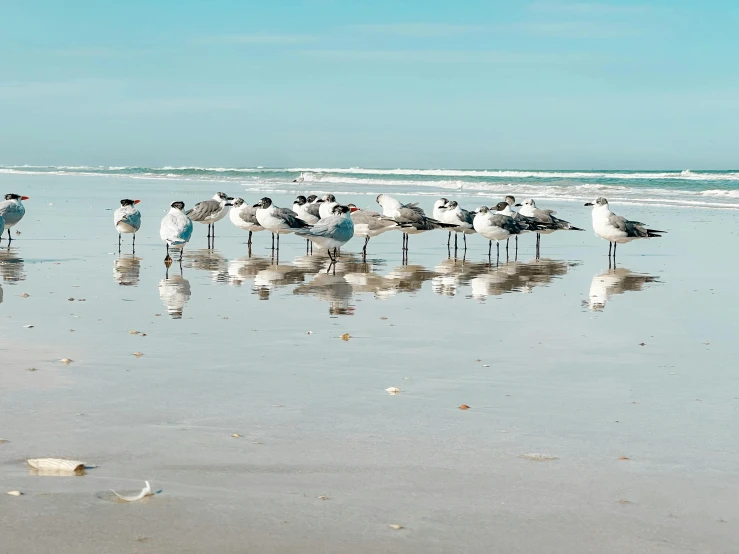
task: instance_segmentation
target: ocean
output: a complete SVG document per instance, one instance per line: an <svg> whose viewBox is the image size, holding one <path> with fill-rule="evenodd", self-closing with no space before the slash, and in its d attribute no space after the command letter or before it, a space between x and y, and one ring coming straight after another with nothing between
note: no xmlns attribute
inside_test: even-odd
<svg viewBox="0 0 739 554"><path fill-rule="evenodd" d="M739 209L739 170L723 171L609 171L551 170L433 169L309 168L305 167L283 168L129 167L82 166L0 166L0 174L47 175L197 181L242 185L245 189L244 194L279 193L331 192L337 195L393 193L399 195L430 196L449 195L497 199L511 193L521 200L528 197L541 200L582 202L603 196L613 203L664 206ZM302 176L304 181L299 184L292 181Z"/></svg>

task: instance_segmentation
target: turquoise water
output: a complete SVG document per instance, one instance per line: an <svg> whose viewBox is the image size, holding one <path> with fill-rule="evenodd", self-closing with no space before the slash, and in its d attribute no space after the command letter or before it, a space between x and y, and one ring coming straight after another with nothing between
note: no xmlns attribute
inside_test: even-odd
<svg viewBox="0 0 739 554"><path fill-rule="evenodd" d="M626 171L560 171L453 169L378 169L356 168L256 168L140 167L40 166L0 166L0 174L53 175L198 181L238 184L255 193L332 192L336 194L362 194L373 195L384 192L425 196L449 195L498 199L501 195L512 194L521 198L531 197L540 200L557 200L578 202L605 195L611 202L713 208L739 209L739 171ZM305 179L301 184L292 182L301 176Z"/></svg>

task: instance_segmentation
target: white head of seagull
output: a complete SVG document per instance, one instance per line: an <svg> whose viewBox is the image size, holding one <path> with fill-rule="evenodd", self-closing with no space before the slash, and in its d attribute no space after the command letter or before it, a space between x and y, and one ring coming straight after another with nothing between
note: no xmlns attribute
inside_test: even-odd
<svg viewBox="0 0 739 554"><path fill-rule="evenodd" d="M319 214L320 218L324 218L330 216L333 212L333 208L338 205L335 196L332 194L327 194L323 196L323 201L319 207Z"/></svg>

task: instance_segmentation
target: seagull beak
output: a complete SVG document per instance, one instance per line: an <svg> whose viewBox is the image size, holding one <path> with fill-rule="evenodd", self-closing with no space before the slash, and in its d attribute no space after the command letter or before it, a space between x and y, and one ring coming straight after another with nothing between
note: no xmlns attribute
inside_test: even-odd
<svg viewBox="0 0 739 554"><path fill-rule="evenodd" d="M134 200L134 204L137 204L141 202L141 200L137 199L138 200Z"/></svg>
<svg viewBox="0 0 739 554"><path fill-rule="evenodd" d="M234 200L234 197L227 197L226 199L227 201L231 201Z"/></svg>
<svg viewBox="0 0 739 554"><path fill-rule="evenodd" d="M523 205L519 203L520 204L515 204L514 207L520 207Z"/></svg>
<svg viewBox="0 0 739 554"><path fill-rule="evenodd" d="M351 213L356 212L354 211L359 211L359 208L355 207L351 207L350 210Z"/></svg>
<svg viewBox="0 0 739 554"><path fill-rule="evenodd" d="M226 207L230 207L234 205L231 203L227 203L223 205Z"/></svg>
<svg viewBox="0 0 739 554"><path fill-rule="evenodd" d="M21 196L21 200L29 200L29 197L25 196Z"/></svg>
<svg viewBox="0 0 739 554"><path fill-rule="evenodd" d="M589 202L585 204L583 205L585 206L593 206L593 203Z"/></svg>
<svg viewBox="0 0 739 554"><path fill-rule="evenodd" d="M254 204L252 207L258 208L261 207L261 202Z"/></svg>

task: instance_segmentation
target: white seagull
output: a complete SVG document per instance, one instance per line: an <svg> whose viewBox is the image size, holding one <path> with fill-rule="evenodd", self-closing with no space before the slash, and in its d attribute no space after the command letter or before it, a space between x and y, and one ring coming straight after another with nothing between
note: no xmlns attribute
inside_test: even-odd
<svg viewBox="0 0 739 554"><path fill-rule="evenodd" d="M613 247L613 256L615 260L616 248L618 243L626 243L636 239L661 237L661 233L666 233L666 231L655 230L646 228L645 224L639 222L626 220L624 217L617 215L610 210L608 200L600 196L592 203L586 203L585 206L593 206L592 213L593 230L597 236L609 241L609 258L611 255L611 247Z"/></svg>
<svg viewBox="0 0 739 554"><path fill-rule="evenodd" d="M400 224L392 219L385 217L374 211L358 209L353 203L348 205L351 211L351 218L354 224L354 235L366 238L364 244L362 251L363 255L363 259L366 259L367 249L367 245L370 239L392 229L401 229Z"/></svg>
<svg viewBox="0 0 739 554"><path fill-rule="evenodd" d="M328 194L323 197L323 201L319 205L319 215L321 219L331 216L333 213L333 208L339 204L333 194Z"/></svg>
<svg viewBox="0 0 739 554"><path fill-rule="evenodd" d="M120 202L120 208L116 209L114 213L114 225L119 235L119 254L121 250L121 235L124 233L129 234L133 234L132 243L133 248L135 251L135 234L140 229L141 223L141 215L138 209L134 207L141 200L123 199Z"/></svg>
<svg viewBox="0 0 739 554"><path fill-rule="evenodd" d="M161 240L165 242L167 247L167 254L165 258L165 264L171 264L172 260L169 254L170 247L174 247L180 249L180 261L182 260L182 256L185 244L190 240L193 229L193 224L189 217L183 212L185 205L182 201L176 201L171 204L171 208L162 220L160 228L160 234Z"/></svg>
<svg viewBox="0 0 739 554"><path fill-rule="evenodd" d="M217 192L212 199L199 202L190 210L186 214L192 221L208 225L208 238L214 238L214 223L224 218L228 212L232 198L222 192Z"/></svg>
<svg viewBox="0 0 739 554"><path fill-rule="evenodd" d="M454 225L442 223L435 219L426 217L424 210L418 207L417 203L401 204L397 199L385 194L379 194L376 200L379 205L383 208L383 215L401 224L403 235L403 250L408 251L408 234L416 234L435 229L444 228L452 228Z"/></svg>
<svg viewBox="0 0 739 554"><path fill-rule="evenodd" d="M280 208L274 205L269 197L265 197L253 206L257 208L256 217L259 225L272 233L272 249L275 249L274 239L277 234L277 249L279 249L279 235L291 233L302 228L309 227L309 224L298 218L296 213L286 208Z"/></svg>
<svg viewBox="0 0 739 554"><path fill-rule="evenodd" d="M459 233L463 233L464 246L466 251L466 235L476 233L473 225L474 215L470 212L461 208L456 201L450 201L441 213L442 217L439 221L455 226L452 230L455 234L455 251L457 248L457 237Z"/></svg>
<svg viewBox="0 0 739 554"><path fill-rule="evenodd" d="M492 212L486 206L482 206L476 210L473 225L476 232L489 241L489 258L491 254L492 241L495 240L498 254L499 257L499 244L501 240L506 240L512 235L518 235L529 227L527 223L519 222L508 216L499 214Z"/></svg>
<svg viewBox="0 0 739 554"><path fill-rule="evenodd" d="M320 207L322 204L310 201L310 199L316 200L317 196L311 195L308 200L304 195L299 195L295 200L293 206L293 211L297 214L298 218L311 225L317 223L321 217L320 214ZM309 246L312 252L312 244L310 240L306 238L306 250L308 250Z"/></svg>
<svg viewBox="0 0 739 554"><path fill-rule="evenodd" d="M252 242L252 232L262 231L264 228L260 226L256 218L256 213L257 209L251 205L247 204L242 198L236 198L232 203L232 208L229 213L230 220L236 227L249 232L247 245L251 246Z"/></svg>
<svg viewBox="0 0 739 554"><path fill-rule="evenodd" d="M448 199L442 197L435 201L432 210L432 218L438 221L442 221L449 202ZM452 231L450 230L448 233L448 241L447 246L450 247L451 235Z"/></svg>
<svg viewBox="0 0 739 554"><path fill-rule="evenodd" d="M549 209L543 210L536 207L536 202L532 199L527 199L521 204L515 206L521 206L520 215L534 219L541 228L536 229L537 238L536 239L536 254L538 257L540 246L541 234L549 234L559 230L564 230L583 231L583 229L574 226L564 220L554 217L557 212Z"/></svg>
<svg viewBox="0 0 739 554"><path fill-rule="evenodd" d="M303 183L305 179L303 173L301 173L297 178L292 181L295 183Z"/></svg>
<svg viewBox="0 0 739 554"><path fill-rule="evenodd" d="M327 249L329 257L332 263L336 262L338 248L347 243L354 235L354 224L351 217L349 207L341 205L336 205L333 209L332 214L320 220L312 227L296 231L297 235L308 238L320 247ZM333 247L334 253L332 257L331 250Z"/></svg>
<svg viewBox="0 0 739 554"><path fill-rule="evenodd" d="M4 221L4 227L8 232L8 241L11 242L12 240L10 228L16 225L25 216L25 208L21 201L29 200L29 197L11 193L5 195L5 200L0 203L0 217L2 217ZM0 241L2 237L0 233Z"/></svg>

